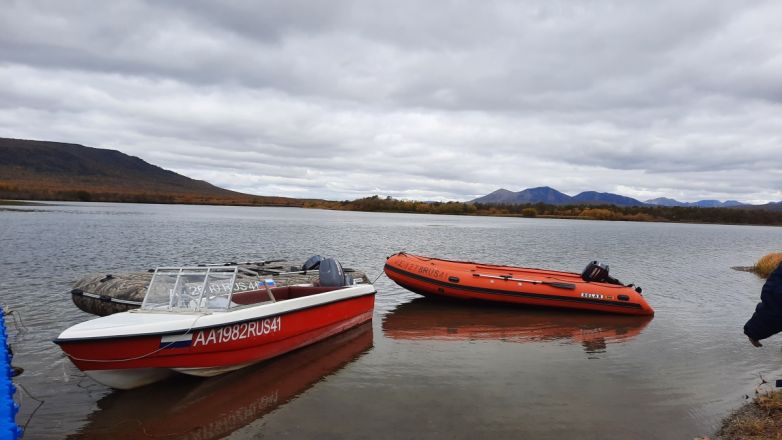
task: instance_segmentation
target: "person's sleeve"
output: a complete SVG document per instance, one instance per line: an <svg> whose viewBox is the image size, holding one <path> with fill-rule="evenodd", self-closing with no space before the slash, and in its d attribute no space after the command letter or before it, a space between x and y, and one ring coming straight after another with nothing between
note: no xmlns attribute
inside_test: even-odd
<svg viewBox="0 0 782 440"><path fill-rule="evenodd" d="M770 276L764 285L761 292L761 301L757 306L755 312L748 322L744 325L744 333L749 337L756 340L764 339L782 331L782 263Z"/></svg>

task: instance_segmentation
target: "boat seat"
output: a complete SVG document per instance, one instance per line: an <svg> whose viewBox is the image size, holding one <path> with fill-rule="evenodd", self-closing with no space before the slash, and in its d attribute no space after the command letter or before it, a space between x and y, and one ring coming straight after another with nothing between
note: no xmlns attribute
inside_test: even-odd
<svg viewBox="0 0 782 440"><path fill-rule="evenodd" d="M270 289L276 301L280 301L308 296L340 289L327 286L308 286L310 285L300 286L294 285L290 286L275 287ZM247 305L261 303L270 301L269 295L264 289L250 291L233 293L232 298L232 302L241 305Z"/></svg>

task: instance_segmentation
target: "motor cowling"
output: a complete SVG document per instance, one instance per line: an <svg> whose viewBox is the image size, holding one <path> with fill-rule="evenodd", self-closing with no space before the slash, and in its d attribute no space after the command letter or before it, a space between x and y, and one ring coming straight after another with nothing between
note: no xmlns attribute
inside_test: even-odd
<svg viewBox="0 0 782 440"><path fill-rule="evenodd" d="M609 265L600 263L597 261L591 261L582 272L581 276L584 281L593 282L609 282L613 279L609 275Z"/></svg>
<svg viewBox="0 0 782 440"><path fill-rule="evenodd" d="M301 269L302 271L306 271L318 269L324 258L319 255L314 255L305 261Z"/></svg>
<svg viewBox="0 0 782 440"><path fill-rule="evenodd" d="M319 285L322 286L334 287L347 286L352 284L352 278L344 273L344 271L340 263L335 258L325 258L320 262L319 269Z"/></svg>

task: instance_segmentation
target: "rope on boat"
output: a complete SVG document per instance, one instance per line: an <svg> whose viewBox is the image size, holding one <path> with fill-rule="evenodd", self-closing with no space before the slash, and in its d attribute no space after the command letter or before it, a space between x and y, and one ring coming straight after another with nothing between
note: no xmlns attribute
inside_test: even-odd
<svg viewBox="0 0 782 440"><path fill-rule="evenodd" d="M385 273L386 272L382 271L380 273L371 284L373 284L374 285L381 276L385 275Z"/></svg>
<svg viewBox="0 0 782 440"><path fill-rule="evenodd" d="M153 355L165 349L178 342L179 341L173 341L157 349L143 355L138 356L130 358L120 359L105 360L99 359L93 359L79 358L66 353L66 355L72 359L80 361L89 362L109 363L112 362L127 362L142 359ZM201 317L206 316L206 314L199 314L193 321L190 326L185 332L178 336L186 335L190 333L194 327L196 323Z"/></svg>

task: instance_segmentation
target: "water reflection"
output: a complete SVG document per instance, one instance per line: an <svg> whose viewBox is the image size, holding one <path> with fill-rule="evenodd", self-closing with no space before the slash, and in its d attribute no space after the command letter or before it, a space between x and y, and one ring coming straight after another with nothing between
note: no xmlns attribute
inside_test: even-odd
<svg viewBox="0 0 782 440"><path fill-rule="evenodd" d="M481 303L441 301L425 298L417 298L412 301L401 305L385 317L382 327L386 336L394 339L465 340L498 340L521 343L559 340L564 342L582 345L587 353L592 354L605 352L608 344L628 341L640 334L653 317L649 316L630 316L505 306Z"/></svg>
<svg viewBox="0 0 782 440"><path fill-rule="evenodd" d="M96 402L99 409L88 416L88 424L69 439L124 439L153 438L206 440L223 437L268 413L305 391L325 377L331 375L357 359L372 347L372 322L277 359L229 374L206 380L182 375L168 381L134 390L114 392Z"/></svg>

